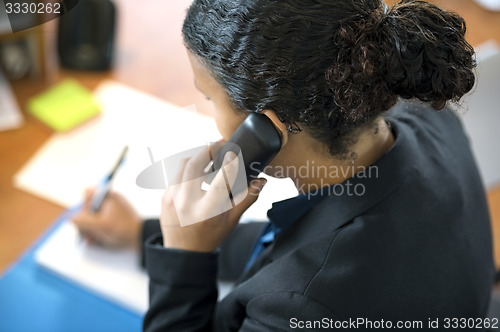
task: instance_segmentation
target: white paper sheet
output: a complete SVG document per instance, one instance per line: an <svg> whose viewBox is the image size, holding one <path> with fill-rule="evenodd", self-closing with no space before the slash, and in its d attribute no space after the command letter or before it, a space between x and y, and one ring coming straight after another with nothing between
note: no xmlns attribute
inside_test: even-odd
<svg viewBox="0 0 500 332"><path fill-rule="evenodd" d="M23 123L23 117L8 81L0 69L0 131L10 129L19 128Z"/></svg>
<svg viewBox="0 0 500 332"><path fill-rule="evenodd" d="M137 252L130 250L111 250L89 245L80 239L78 232L71 222L67 221L61 225L35 254L35 259L37 263L67 280L85 288L115 303L141 315L148 309L148 278L145 272L139 266L140 261Z"/></svg>

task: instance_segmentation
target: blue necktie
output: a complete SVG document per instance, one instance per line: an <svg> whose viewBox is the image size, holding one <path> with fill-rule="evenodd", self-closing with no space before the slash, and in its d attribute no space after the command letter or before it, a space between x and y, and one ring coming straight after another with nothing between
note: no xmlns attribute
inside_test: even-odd
<svg viewBox="0 0 500 332"><path fill-rule="evenodd" d="M258 239L253 248L252 254L248 260L243 273L246 273L257 258L264 250L269 244L273 242L275 237L282 229L277 228L273 223L269 222L263 229Z"/></svg>

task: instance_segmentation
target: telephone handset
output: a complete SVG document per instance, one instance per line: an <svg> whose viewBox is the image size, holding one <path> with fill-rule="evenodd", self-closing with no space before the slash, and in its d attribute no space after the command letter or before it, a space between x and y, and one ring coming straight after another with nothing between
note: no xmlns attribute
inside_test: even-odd
<svg viewBox="0 0 500 332"><path fill-rule="evenodd" d="M251 113L236 130L230 139L221 149L214 161L214 165L215 169L220 169L224 156L228 151L232 151L237 155L241 152L243 159L245 172L247 180L247 184L258 176L277 154L281 148L282 144L281 133L266 115L258 113Z"/></svg>

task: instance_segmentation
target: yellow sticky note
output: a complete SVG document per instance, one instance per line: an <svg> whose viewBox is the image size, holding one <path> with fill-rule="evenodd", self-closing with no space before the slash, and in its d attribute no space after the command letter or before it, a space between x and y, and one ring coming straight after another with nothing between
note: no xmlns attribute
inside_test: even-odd
<svg viewBox="0 0 500 332"><path fill-rule="evenodd" d="M66 131L75 127L99 113L99 107L90 91L73 79L67 79L30 100L28 104L28 112L50 127L57 131Z"/></svg>

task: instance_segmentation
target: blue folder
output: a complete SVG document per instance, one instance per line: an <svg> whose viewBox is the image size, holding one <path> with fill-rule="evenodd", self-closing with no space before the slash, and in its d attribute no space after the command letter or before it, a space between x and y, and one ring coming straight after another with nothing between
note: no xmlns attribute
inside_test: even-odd
<svg viewBox="0 0 500 332"><path fill-rule="evenodd" d="M0 332L75 332L104 331L137 332L142 330L142 317L90 293L81 288L62 279L37 265L34 259L34 253L52 233L65 220L66 211L36 243L24 253L20 259L6 270L0 279Z"/></svg>

